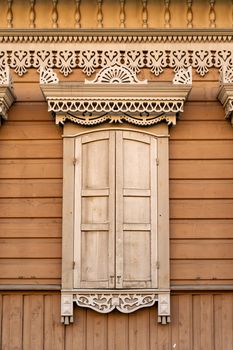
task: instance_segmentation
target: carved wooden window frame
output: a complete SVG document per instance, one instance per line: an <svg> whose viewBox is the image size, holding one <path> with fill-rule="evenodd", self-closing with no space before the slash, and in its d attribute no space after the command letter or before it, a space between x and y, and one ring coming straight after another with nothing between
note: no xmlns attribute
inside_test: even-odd
<svg viewBox="0 0 233 350"><path fill-rule="evenodd" d="M63 219L62 272L61 308L62 322L68 324L73 321L73 302L80 306L88 307L103 313L109 312L115 308L122 312L129 313L142 307L151 306L158 301L158 322L165 324L170 321L170 288L169 265L169 228L168 151L169 126L175 124L177 115L183 111L184 103L191 88L191 66L187 71L183 68L176 73L172 83L157 83L138 80L134 71L127 67L116 64L102 69L93 81L87 81L80 83L59 82L55 73L50 69L41 68L41 87L48 104L48 110L55 115L56 123L64 125L63 134ZM102 130L103 126L96 126L108 121L112 124L110 129L119 129L122 123L132 124L130 130L151 134L157 139L158 147L158 210L157 214L158 228L158 238L157 243L159 255L157 263L158 283L158 288L150 289L134 289L114 290L103 289L83 290L74 288L74 257L73 253L74 229L74 166L76 162L74 151L75 137L82 134L87 126L92 126L92 130ZM142 129L142 126L151 126L151 132Z"/></svg>

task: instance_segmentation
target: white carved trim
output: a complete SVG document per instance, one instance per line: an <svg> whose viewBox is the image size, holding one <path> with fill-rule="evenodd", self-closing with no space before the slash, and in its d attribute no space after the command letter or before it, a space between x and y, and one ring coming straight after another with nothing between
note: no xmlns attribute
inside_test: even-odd
<svg viewBox="0 0 233 350"><path fill-rule="evenodd" d="M164 292L140 290L113 290L97 290L95 291L85 290L79 292L67 293L62 291L61 300L61 314L62 318L61 321L66 324L73 321L73 302L77 304L80 307L85 307L104 314L109 313L115 309L123 313L131 313L145 307L151 307L158 301L158 322L164 324L170 321L170 292Z"/></svg>
<svg viewBox="0 0 233 350"><path fill-rule="evenodd" d="M233 83L226 83L221 86L218 94L218 98L222 104L224 108L225 112L225 118L230 120L233 127Z"/></svg>
<svg viewBox="0 0 233 350"><path fill-rule="evenodd" d="M109 67L105 67L100 70L97 74L95 79L90 81L89 80L85 80L86 85L87 84L126 84L124 83L131 84L147 84L147 80L140 81L136 76L136 72L131 69L128 67L120 65L116 62L115 64Z"/></svg>
<svg viewBox="0 0 233 350"><path fill-rule="evenodd" d="M56 84L60 81L59 80L56 73L54 72L53 72L52 68L48 68L42 67L40 69L40 84Z"/></svg>
<svg viewBox="0 0 233 350"><path fill-rule="evenodd" d="M81 125L92 126L100 124L105 122L114 123L120 123L127 122L139 126L148 126L157 124L164 121L169 125L176 125L176 118L174 114L168 115L149 116L143 115L136 116L124 115L109 115L109 114L102 116L88 116L71 115L70 113L63 115L56 115L56 124L64 125L65 121L70 121Z"/></svg>
<svg viewBox="0 0 233 350"><path fill-rule="evenodd" d="M131 313L141 308L153 306L156 301L158 300L157 295L148 293L148 294L133 293L121 294L111 294L106 292L102 294L103 293L84 294L80 293L76 294L75 300L77 305L81 307L87 307L101 313L108 313L115 309L123 313Z"/></svg>
<svg viewBox="0 0 233 350"><path fill-rule="evenodd" d="M9 66L7 65L1 65L0 68L0 85L10 85L8 86L12 85L11 79Z"/></svg>
<svg viewBox="0 0 233 350"><path fill-rule="evenodd" d="M74 83L61 83L52 85L42 84L41 88L48 104L48 111L52 112L57 115L56 122L64 124L66 120L83 125L95 125L106 121L122 123L124 121L137 125L143 126L156 124L162 121L175 124L176 116L183 111L183 107L192 85L176 85L169 83L158 84L154 82L147 84L116 84L99 84L98 90L94 84Z"/></svg>
<svg viewBox="0 0 233 350"><path fill-rule="evenodd" d="M9 66L0 66L0 121L1 123L1 118L6 119L7 119L7 113L10 107L13 103L15 99L15 96L13 92L13 88L10 73Z"/></svg>
<svg viewBox="0 0 233 350"><path fill-rule="evenodd" d="M71 322L72 324L73 320L73 296L71 293L70 295L64 294L66 295L61 295L61 322L67 325Z"/></svg>
<svg viewBox="0 0 233 350"><path fill-rule="evenodd" d="M228 67L224 65L222 68L222 71L220 75L220 82L221 84L225 84L229 83L233 84L233 68L232 66Z"/></svg>
<svg viewBox="0 0 233 350"><path fill-rule="evenodd" d="M89 76L94 73L97 69L116 64L126 66L136 73L138 73L144 68L148 68L151 72L157 76L161 74L166 67L171 68L176 72L183 68L187 69L190 65L199 74L203 76L208 73L209 69L213 67L221 70L224 65L228 67L233 66L233 55L232 44L228 43L214 43L210 48L203 44L199 43L195 43L187 48L187 43L182 43L178 44L174 43L169 46L169 50L163 43L153 44L154 43L141 45L133 43L127 45L127 49L122 49L115 44L101 45L97 42L94 46L87 44L80 44L77 51L77 45L73 44L66 45L58 44L54 46L38 43L35 50L29 45L25 44L19 45L13 45L14 49L8 44L1 44L0 59L0 66L8 64L20 76L24 75L30 67L38 69L41 67L52 68L57 68L65 76L71 74L75 68L82 69L83 73Z"/></svg>
<svg viewBox="0 0 233 350"><path fill-rule="evenodd" d="M158 43L162 42L167 43L185 42L190 43L201 42L205 43L214 42L229 42L233 40L232 31L227 29L214 29L216 30L206 29L173 29L166 28L166 30L161 29L153 30L148 29L147 31L138 29L137 30L123 29L125 30L117 29L110 30L106 29L92 29L91 31L87 29L79 29L78 34L77 35L77 30L67 30L58 28L54 31L52 30L48 32L46 29L37 29L36 31L30 32L26 29L17 30L13 28L10 32L4 29L0 30L0 42L5 43L39 43L37 42L46 43L94 43L98 42L109 43L122 43L141 42ZM124 14L122 23L124 24L125 14Z"/></svg>
<svg viewBox="0 0 233 350"><path fill-rule="evenodd" d="M170 322L170 294L168 293L160 293L158 296L158 323L165 324Z"/></svg>
<svg viewBox="0 0 233 350"><path fill-rule="evenodd" d="M188 69L182 68L177 71L173 79L173 84L182 84L186 85L188 84L192 84L192 67L190 66L189 65Z"/></svg>

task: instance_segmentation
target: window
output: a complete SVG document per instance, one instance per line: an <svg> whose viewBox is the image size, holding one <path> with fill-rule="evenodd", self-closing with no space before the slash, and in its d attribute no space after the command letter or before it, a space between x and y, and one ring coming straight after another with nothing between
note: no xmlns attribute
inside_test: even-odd
<svg viewBox="0 0 233 350"><path fill-rule="evenodd" d="M75 156L76 160L75 171L74 232L74 288L157 288L157 250L156 246L157 236L157 150L156 139L149 135L137 132L116 130L90 133L75 138Z"/></svg>
<svg viewBox="0 0 233 350"><path fill-rule="evenodd" d="M93 81L77 82L60 82L51 70L41 69L40 74L41 87L48 104L48 109L56 116L56 122L64 125L63 190L63 217L62 286L61 311L62 320L66 325L73 319L73 303L83 307L88 307L103 313L109 312L115 308L122 312L132 312L142 307L149 307L158 301L158 321L164 323L170 321L169 239L168 148L168 125L175 124L177 115L183 111L183 106L191 87L191 69L186 70L182 68L175 76L172 83L163 83L139 81L134 72L128 67L116 63L100 70ZM107 121L111 122L110 127L95 126ZM126 122L133 125L128 129L119 127ZM87 126L92 127L87 133ZM151 127L143 130L143 126Z"/></svg>
<svg viewBox="0 0 233 350"><path fill-rule="evenodd" d="M62 300L63 316L66 317L66 308L72 313L70 308L74 301L80 306L89 307L100 312L109 312L115 308L122 312L131 312L146 306L150 306L159 300L160 316L168 319L170 313L169 294L169 228L168 195L168 128L165 124L154 128L159 135L146 132L141 132L140 128L134 129L109 128L79 133L79 127L67 123L64 127L64 161L63 232L63 251Z"/></svg>

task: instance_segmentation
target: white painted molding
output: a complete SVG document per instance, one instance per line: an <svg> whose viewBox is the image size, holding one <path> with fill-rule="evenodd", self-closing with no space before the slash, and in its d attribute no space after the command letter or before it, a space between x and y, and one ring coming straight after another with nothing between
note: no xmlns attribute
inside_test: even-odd
<svg viewBox="0 0 233 350"><path fill-rule="evenodd" d="M73 321L73 303L76 303L80 307L85 307L104 314L109 313L115 309L123 313L131 313L141 308L153 306L158 301L158 323L166 324L170 322L170 292L166 291L138 290L131 290L85 290L77 292L73 291L66 292L62 290L61 303L61 321L66 325Z"/></svg>
<svg viewBox="0 0 233 350"><path fill-rule="evenodd" d="M43 29L25 29L0 29L0 42L3 43L43 43L93 43L99 42L106 43L129 43L134 42L141 43L173 43L182 42L193 43L197 42L208 43L223 42L227 43L233 40L232 29L220 29L216 28L212 29L196 29L177 29L173 28L159 29L118 29L107 29L103 28L99 29L87 29L81 28L68 30L59 28L49 30ZM124 27L124 19L122 28Z"/></svg>
<svg viewBox="0 0 233 350"><path fill-rule="evenodd" d="M15 94L14 96L10 73L9 66L0 66L0 121L1 123L1 118L6 119L7 119L7 113L10 107L13 103L15 99Z"/></svg>

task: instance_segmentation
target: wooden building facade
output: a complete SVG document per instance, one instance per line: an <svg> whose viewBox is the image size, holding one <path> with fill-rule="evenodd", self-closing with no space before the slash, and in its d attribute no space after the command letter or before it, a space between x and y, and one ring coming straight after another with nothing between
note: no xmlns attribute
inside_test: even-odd
<svg viewBox="0 0 233 350"><path fill-rule="evenodd" d="M233 350L233 131L232 127L233 97L233 6L231 0L201 1L138 1L127 0L31 1L12 0L0 3L0 156L0 349L5 350L61 350ZM128 233L122 242L116 234L113 239L114 249L110 250L111 225L119 225L118 214L110 215L118 212L119 199L115 193L111 202L111 184L114 178L114 191L118 192L121 163L119 154L124 154L124 179L130 179L126 185L124 203L130 203L128 208L122 215L126 232L145 232L135 242ZM122 292L137 299L138 311L111 310L108 304L109 313L97 312L90 300L100 289L105 298L111 288L111 307L124 306ZM154 157L156 171L145 172L147 155L138 145L128 146L132 153L120 150L120 134L128 140L137 137L146 144L156 143L160 150ZM73 151L75 143L90 144L92 140L116 139L111 152L103 146L91 146L83 151L83 187L76 187L77 169L72 178L72 170L80 160ZM66 303L61 305L61 294L72 298L68 308L68 325L64 325ZM157 323L158 316L163 319L162 301L158 299L165 295L170 310L165 309L165 324ZM82 242L72 225L86 232L97 232L94 241L88 233ZM141 287L150 298L151 306L137 296ZM78 296L86 287L87 304L82 306ZM146 175L151 183L156 176L156 190L146 188ZM82 206L72 207L78 192ZM109 166L110 171L102 181L101 171ZM126 276L119 288L115 287L124 272ZM92 198L92 205L86 204L83 197ZM129 189L134 180L137 185L132 193ZM134 197L142 198L135 205L131 203ZM100 205L102 199L109 196L109 202ZM95 207L93 197L102 198ZM114 268L108 261L113 254ZM153 239L153 224L157 233ZM82 278L78 280L80 265ZM138 280L128 281L138 275ZM153 259L154 246L157 250Z"/></svg>

